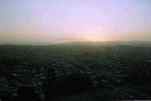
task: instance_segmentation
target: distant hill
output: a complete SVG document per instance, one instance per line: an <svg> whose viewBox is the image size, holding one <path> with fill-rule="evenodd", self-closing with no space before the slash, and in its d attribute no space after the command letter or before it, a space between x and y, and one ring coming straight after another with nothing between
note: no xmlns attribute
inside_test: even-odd
<svg viewBox="0 0 151 101"><path fill-rule="evenodd" d="M76 41L74 42L67 42L54 44L52 45L57 45L70 46L70 45L74 46L72 45L77 46L112 46L125 45L136 46L147 47L151 47L151 41L111 41L97 42L83 41Z"/></svg>
<svg viewBox="0 0 151 101"><path fill-rule="evenodd" d="M59 45L64 46L116 46L120 45L121 47L121 45L136 46L147 47L151 47L151 41L101 41L103 42L99 41L101 42L97 41L99 42L84 41L70 41L72 42L67 42L53 43L47 43L33 44L0 44L0 46L61 46Z"/></svg>

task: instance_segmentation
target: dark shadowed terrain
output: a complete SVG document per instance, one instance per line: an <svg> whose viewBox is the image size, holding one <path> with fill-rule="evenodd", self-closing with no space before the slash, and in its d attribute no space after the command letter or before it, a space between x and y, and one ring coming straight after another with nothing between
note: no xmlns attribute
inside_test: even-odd
<svg viewBox="0 0 151 101"><path fill-rule="evenodd" d="M131 99L151 99L151 43L132 43L128 42L118 43L113 43L72 43L60 44L45 46L18 45L1 45L0 48L0 97L2 101L99 101Z"/></svg>

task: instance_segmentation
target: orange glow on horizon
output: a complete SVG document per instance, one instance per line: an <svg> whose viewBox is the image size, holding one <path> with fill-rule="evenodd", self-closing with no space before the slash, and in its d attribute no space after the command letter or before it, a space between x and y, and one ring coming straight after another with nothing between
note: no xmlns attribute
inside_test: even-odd
<svg viewBox="0 0 151 101"><path fill-rule="evenodd" d="M109 41L107 38L99 36L100 37L94 36L87 36L83 38L83 41L95 42L104 41Z"/></svg>

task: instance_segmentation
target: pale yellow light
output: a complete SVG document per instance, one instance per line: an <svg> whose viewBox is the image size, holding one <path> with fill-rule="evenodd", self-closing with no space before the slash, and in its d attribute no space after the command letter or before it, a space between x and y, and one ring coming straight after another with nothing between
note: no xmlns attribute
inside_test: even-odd
<svg viewBox="0 0 151 101"><path fill-rule="evenodd" d="M84 39L84 41L94 42L107 41L108 41L105 37L97 36L85 36Z"/></svg>

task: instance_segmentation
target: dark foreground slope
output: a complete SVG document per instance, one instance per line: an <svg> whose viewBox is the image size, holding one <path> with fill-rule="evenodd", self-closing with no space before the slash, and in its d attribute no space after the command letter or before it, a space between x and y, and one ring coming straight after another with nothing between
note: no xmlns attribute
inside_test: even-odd
<svg viewBox="0 0 151 101"><path fill-rule="evenodd" d="M151 47L146 45L147 46L124 44L85 44L87 43L81 44L65 44L46 46L30 46L26 45L22 46L20 45L16 46L10 45L6 45L0 46L0 98L8 101L25 101L33 99L36 101L42 100L53 101L91 101L129 99L151 99L151 86L150 88L151 80Z"/></svg>

